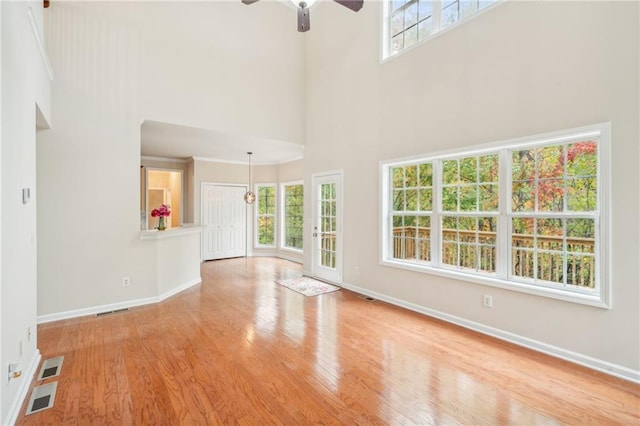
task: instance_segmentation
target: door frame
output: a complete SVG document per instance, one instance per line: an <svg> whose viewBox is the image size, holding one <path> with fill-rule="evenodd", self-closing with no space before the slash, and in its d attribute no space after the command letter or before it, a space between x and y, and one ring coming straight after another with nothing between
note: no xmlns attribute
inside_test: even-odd
<svg viewBox="0 0 640 426"><path fill-rule="evenodd" d="M343 241L344 183L344 169L338 169L324 172L314 173L311 176L312 192L311 190L312 206L312 213L311 228L312 236L311 257L311 268L312 276L339 285L343 284L344 273L343 254ZM336 197L336 223L337 227L336 236L336 276L331 279L324 277L318 276L319 263L318 265L320 243L320 237L312 235L317 233L319 212L318 193L318 185L320 179L331 177L335 175L338 186Z"/></svg>

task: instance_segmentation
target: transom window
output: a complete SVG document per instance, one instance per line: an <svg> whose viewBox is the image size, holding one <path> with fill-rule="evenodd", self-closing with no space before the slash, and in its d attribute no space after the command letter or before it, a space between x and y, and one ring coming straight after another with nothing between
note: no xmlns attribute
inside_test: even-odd
<svg viewBox="0 0 640 426"><path fill-rule="evenodd" d="M604 159L608 158L609 125L599 125L560 133L554 136L526 138L475 150L400 162L382 164L383 186L383 236L382 259L384 264L452 276L457 278L600 306L608 306L607 256L604 220L608 201L607 182L603 173Z"/></svg>
<svg viewBox="0 0 640 426"><path fill-rule="evenodd" d="M499 0L386 0L384 4L384 27L385 39L384 58L390 57L399 52L412 46L434 34L450 26L471 16L477 12L498 1Z"/></svg>

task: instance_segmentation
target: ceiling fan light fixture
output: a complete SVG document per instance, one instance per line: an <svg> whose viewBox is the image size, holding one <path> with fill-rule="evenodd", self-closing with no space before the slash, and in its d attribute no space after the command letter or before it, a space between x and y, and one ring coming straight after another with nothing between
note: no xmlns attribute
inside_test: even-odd
<svg viewBox="0 0 640 426"><path fill-rule="evenodd" d="M299 32L307 32L310 28L310 21L309 10L316 2L316 0L290 0L297 10L298 19L298 23L297 27ZM365 0L335 0L333 1L355 12L359 11L363 6ZM260 0L241 0L243 4L249 5L255 3Z"/></svg>
<svg viewBox="0 0 640 426"><path fill-rule="evenodd" d="M309 9L316 3L316 0L290 0L293 5L297 8L299 7Z"/></svg>

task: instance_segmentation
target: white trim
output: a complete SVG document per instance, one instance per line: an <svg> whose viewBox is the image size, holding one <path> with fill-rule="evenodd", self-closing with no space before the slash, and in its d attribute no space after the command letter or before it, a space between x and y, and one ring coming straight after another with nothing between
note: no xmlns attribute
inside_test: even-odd
<svg viewBox="0 0 640 426"><path fill-rule="evenodd" d="M304 254L304 250L303 249L299 249L287 247L278 247L277 249L280 251L289 252L294 254L298 254L302 255Z"/></svg>
<svg viewBox="0 0 640 426"><path fill-rule="evenodd" d="M174 158L165 157L147 156L143 155L140 157L142 161L154 161L165 162L182 163L182 164L186 163L190 161L190 159L186 159Z"/></svg>
<svg viewBox="0 0 640 426"><path fill-rule="evenodd" d="M244 161L226 160L207 157L195 156L194 155L193 160L208 162L227 164L233 164L246 166L248 162ZM303 155L290 159L279 161L268 162L266 161L257 162L253 161L253 165L264 166L276 166L285 164L304 159Z"/></svg>
<svg viewBox="0 0 640 426"><path fill-rule="evenodd" d="M36 349L28 368L27 372L21 376L22 382L15 398L7 414L6 421L2 424L14 425L19 417L21 407L27 395L29 389L41 360L41 355L38 349Z"/></svg>
<svg viewBox="0 0 640 426"><path fill-rule="evenodd" d="M303 189L303 202L304 204L304 195L306 192L304 180L293 180L295 181L280 182L278 190L279 194L278 198L279 202L277 208L279 212L278 218L279 218L278 222L280 225L280 231L278 235L279 242L277 247L281 250L302 254L305 250L285 246L286 240L285 231L286 233L285 218L286 211L285 204L285 186L291 186L302 185ZM303 248L304 246L304 214L303 216ZM303 203L303 212L305 207Z"/></svg>
<svg viewBox="0 0 640 426"><path fill-rule="evenodd" d="M193 286L200 284L202 281L201 277L197 277L199 278L194 279L179 286L162 294L157 297L157 301L160 302L165 300L183 291L188 289Z"/></svg>
<svg viewBox="0 0 640 426"><path fill-rule="evenodd" d="M627 367L605 361L552 345L479 323L409 302L351 284L343 283L343 288L416 312L487 335L539 352L577 364L613 376L636 383L640 383L640 370L634 370Z"/></svg>
<svg viewBox="0 0 640 426"><path fill-rule="evenodd" d="M54 72L49 60L43 40L43 38L38 27L33 10L30 5L27 10L27 14L34 37L40 53L40 55L50 80L53 81L54 77Z"/></svg>
<svg viewBox="0 0 640 426"><path fill-rule="evenodd" d="M610 309L611 307L592 294L572 293L542 286L539 284L528 284L524 282L504 280L493 276L476 273L466 273L452 269L446 269L442 267L434 267L407 262L390 260L381 260L380 265L417 272L425 273L471 283L490 286L549 298L593 306L600 308Z"/></svg>
<svg viewBox="0 0 640 426"><path fill-rule="evenodd" d="M180 227L176 228L170 228L164 231L152 230L140 231L140 240L153 240L169 238L196 233L201 233L204 226L191 224L189 225L184 225Z"/></svg>
<svg viewBox="0 0 640 426"><path fill-rule="evenodd" d="M284 255L280 254L276 254L275 257L285 260L302 265L303 265L303 261L304 262L302 258L297 258Z"/></svg>
<svg viewBox="0 0 640 426"><path fill-rule="evenodd" d="M302 265L303 263L303 259L283 255L279 253L270 251L268 252L262 251L260 252L253 252L248 255L251 257L267 257L276 258L289 261L295 263Z"/></svg>
<svg viewBox="0 0 640 426"><path fill-rule="evenodd" d="M37 317L37 323L40 324L67 319L98 314L99 313L112 311L157 303L161 302L174 295L202 282L201 278L198 277L162 294L156 296L108 304L51 314L43 315Z"/></svg>

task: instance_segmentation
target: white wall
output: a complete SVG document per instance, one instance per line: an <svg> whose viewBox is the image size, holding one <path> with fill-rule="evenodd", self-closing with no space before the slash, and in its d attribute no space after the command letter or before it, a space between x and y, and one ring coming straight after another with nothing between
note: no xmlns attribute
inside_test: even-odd
<svg viewBox="0 0 640 426"><path fill-rule="evenodd" d="M156 296L158 279L153 245L139 239L140 124L147 119L192 126L230 133L296 142L303 136L303 111L302 40L290 24L290 10L274 3L257 4L250 8L239 2L171 3L159 2L121 3L81 2L53 2L45 15L46 38L56 78L53 84L54 129L41 133L38 154L38 182L41 196L38 214L38 314L43 316ZM131 287L123 287L121 279L131 277Z"/></svg>
<svg viewBox="0 0 640 426"><path fill-rule="evenodd" d="M581 360L595 359L599 365L638 379L640 367L640 289L638 275L638 216L639 80L639 3L633 2L507 2L381 65L379 58L380 3L367 2L357 15L322 3L314 12L314 29L307 34L307 121L305 155L305 175L308 183L312 173L343 168L345 196L344 253L345 282L410 304L460 318L559 349L565 355L576 353ZM434 276L379 266L379 161L525 136L608 121L612 122L613 180L612 272L613 308L606 310ZM493 295L494 309L482 308L482 294ZM310 250L306 250L306 270L310 264Z"/></svg>
<svg viewBox="0 0 640 426"><path fill-rule="evenodd" d="M153 242L157 253L157 287L158 295L162 296L175 293L176 288L184 287L192 285L201 281L200 270L200 252L201 248L200 239L200 232L171 237L167 237L163 234L159 235L157 240Z"/></svg>
<svg viewBox="0 0 640 426"><path fill-rule="evenodd" d="M1 344L0 365L3 372L0 382L0 423L8 424L15 420L22 398L26 392L39 357L36 345L36 209L38 194L36 183L36 107L40 110L41 125L45 125L49 119L50 83L45 66L45 58L38 47L37 40L41 38L42 2L0 2L1 71L0 90L2 97L0 124L1 149L0 154L1 185L0 189L2 212L0 230L2 241L0 252L1 277L0 298L0 332ZM7 363L20 361L23 373L22 377L7 382ZM22 204L22 188L31 188L31 202Z"/></svg>
<svg viewBox="0 0 640 426"><path fill-rule="evenodd" d="M304 36L296 32L294 12L272 1L264 1L247 7L239 1L225 2L155 2L151 5L143 4L122 12L144 30L144 56L142 96L144 100L141 113L144 118L213 130L234 135L243 135L302 144L304 133L303 109L304 71L302 58Z"/></svg>
<svg viewBox="0 0 640 426"><path fill-rule="evenodd" d="M140 129L138 96L141 38L139 31L109 20L87 8L57 3L46 11L45 19L48 48L56 77L53 84L53 114L56 122L52 129L41 133L37 158L40 195L38 214L38 315L47 315L156 295L156 272L152 247L139 239L139 199ZM122 277L131 277L131 287L122 287Z"/></svg>

